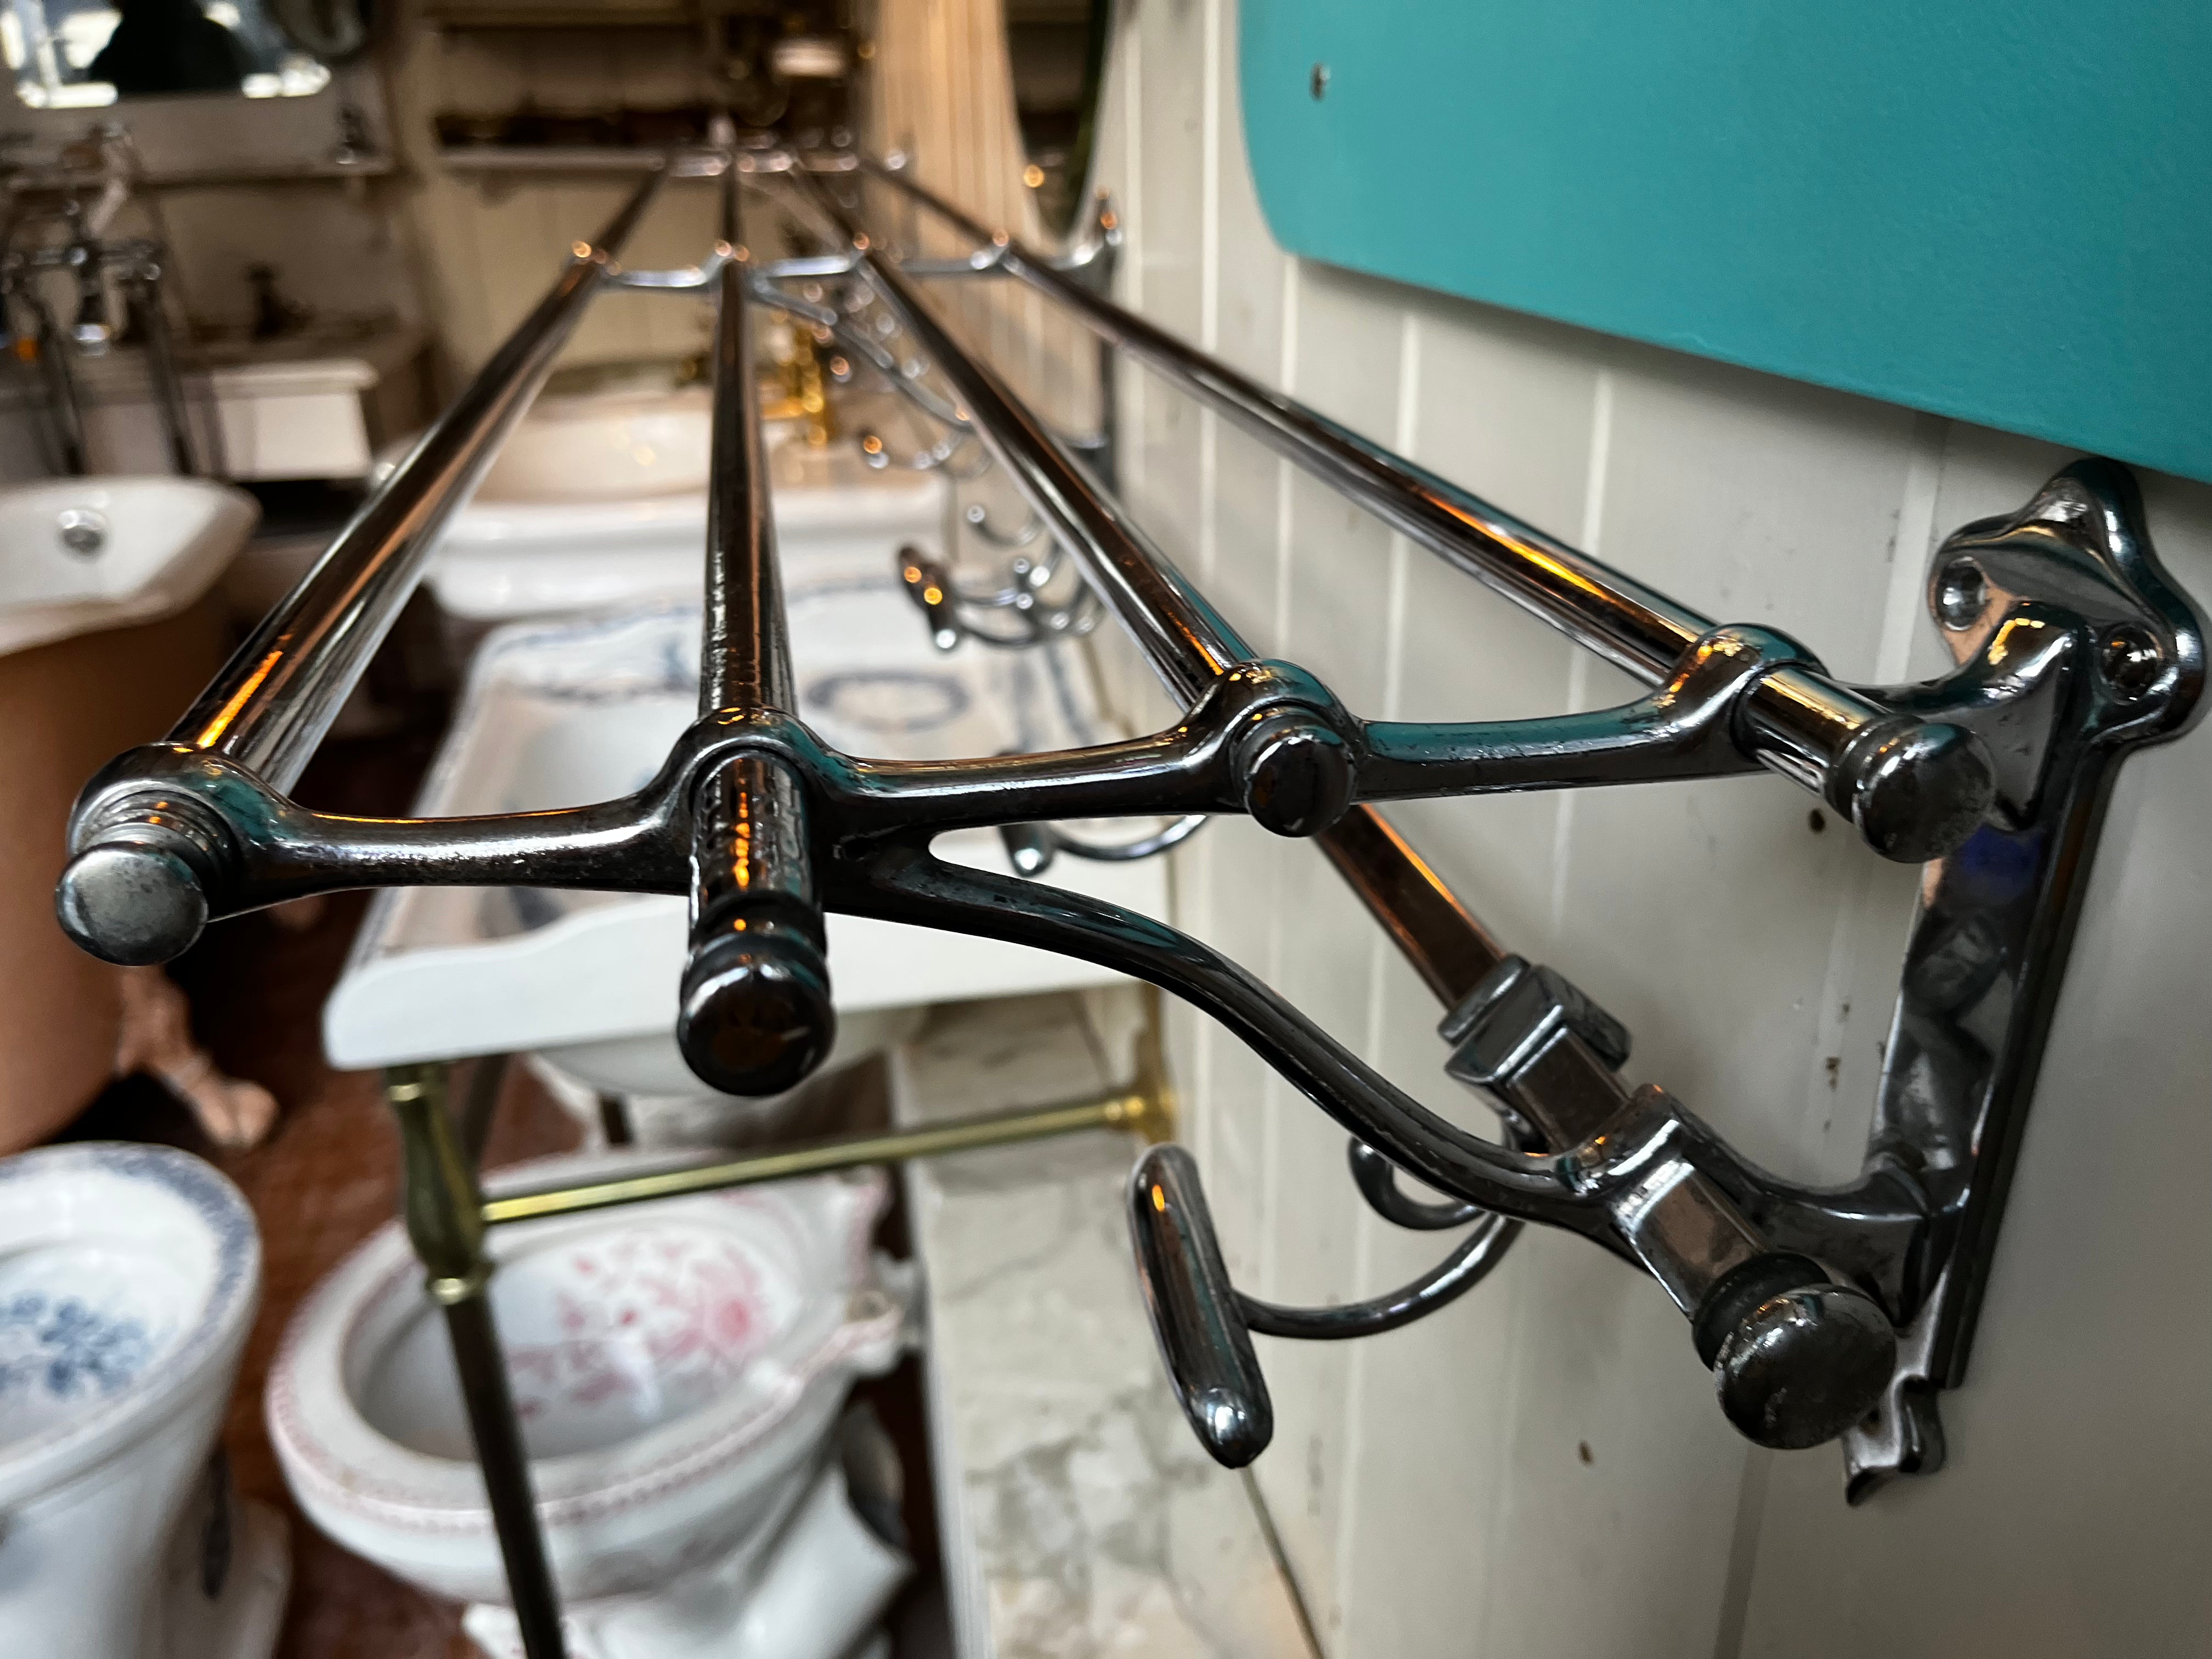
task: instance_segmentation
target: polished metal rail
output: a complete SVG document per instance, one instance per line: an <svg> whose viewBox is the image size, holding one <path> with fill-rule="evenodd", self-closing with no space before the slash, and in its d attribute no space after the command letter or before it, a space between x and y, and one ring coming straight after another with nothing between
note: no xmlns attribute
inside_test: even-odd
<svg viewBox="0 0 2212 1659"><path fill-rule="evenodd" d="M656 167L595 239L576 244L555 283L518 329L345 527L311 573L258 627L171 732L172 742L233 759L280 791L295 781L416 585L439 532L495 458L501 441L525 412L599 286L602 276L647 210L667 173Z"/></svg>
<svg viewBox="0 0 2212 1659"><path fill-rule="evenodd" d="M761 753L738 753L706 766L691 787L691 951L679 994L678 1042L696 1075L726 1093L769 1095L795 1085L827 1056L836 1033L823 921L807 842L807 806L798 775L787 762ZM738 176L734 167L724 174L714 359L714 401L699 713L705 721L732 729L760 717L795 718L798 707L774 527L750 326L750 257L744 244Z"/></svg>
<svg viewBox="0 0 2212 1659"><path fill-rule="evenodd" d="M1287 453L1541 610L1656 684L1623 707L1520 721L1414 723L1360 720L1297 665L1261 660L1071 453L933 312L917 275L871 234L852 205L781 155L725 163L790 191L838 245L821 267L835 283L868 287L951 391L960 424L990 449L1184 707L1166 731L1077 750L921 763L864 760L830 750L796 717L749 349L746 307L778 292L745 249L732 177L720 247L692 270L633 275L629 286L716 297L715 386L700 717L635 794L586 806L464 819L350 819L305 811L283 793L420 569L431 533L513 420L647 198L641 191L599 243L580 245L556 289L230 667L174 740L118 757L80 799L57 907L71 936L110 961L160 962L186 946L205 918L348 886L518 884L690 895L693 921L678 1036L700 1076L732 1092L779 1091L817 1066L834 1038L824 912L957 931L1088 959L1171 990L1245 1042L1354 1138L1351 1171L1364 1199L1395 1225L1471 1230L1438 1267L1397 1292L1341 1309L1280 1308L1241 1294L1202 1259L1207 1224L1196 1169L1164 1154L1130 1196L1147 1269L1188 1281L1151 1285L1164 1354L1200 1431L1231 1454L1264 1442L1262 1396L1217 1397L1259 1379L1222 1335L1355 1336L1431 1312L1478 1279L1524 1220L1569 1230L1645 1268L1681 1309L1729 1414L1754 1440L1790 1446L1847 1431L1887 1388L1884 1468L1926 1467L1928 1432L1906 1403L1954 1359L1972 1301L1942 1300L1953 1240L1984 1252L2008 1162L1984 1133L2017 1117L2063 939L2107 757L2184 728L2202 690L2202 622L2156 567L2124 472L2079 463L2014 518L1967 526L1944 545L1930 595L1959 665L1946 679L1871 693L1833 686L1796 643L1758 628L1714 627L1191 353L1183 368L1267 428ZM1978 1006L1923 1006L1910 969L1892 1054L1942 1053L1899 1083L1880 1144L1853 1182L1813 1190L1759 1170L1660 1090L1621 1078L1627 1034L1558 973L1504 953L1372 808L1376 801L1741 774L1764 763L1814 784L1890 856L1973 840L1923 884L1928 985L2021 983L1997 1048ZM1071 891L939 860L930 847L945 831L1087 817L1243 813L1278 833L1316 837L1446 1006L1450 1073L1489 1091L1511 1132L1504 1146L1425 1107L1237 963L1161 921ZM1933 1147L1921 1074L1964 1080ZM1049 273L1012 242L996 241L962 268ZM1139 356L1167 337L1084 293ZM2008 886L2001 932L1987 916L1993 869L2039 872ZM1899 1361L1898 1334L1933 1310L1942 1322ZM2003 762L2002 815L1984 822L1993 753ZM487 1364L488 1314L453 1324ZM1399 1172L1439 1189L1441 1203L1399 1192ZM2056 794L2031 757L2072 769ZM482 1287L452 1280L456 1308Z"/></svg>
<svg viewBox="0 0 2212 1659"><path fill-rule="evenodd" d="M870 161L867 171L933 212L991 258L973 262L973 270L1012 275L1062 305L1107 340L1413 539L1648 684L1665 683L1717 625L1710 619L1191 346L1099 294L1000 230L994 231L917 182L907 170ZM1959 726L1903 720L1880 702L1829 678L1800 647L1797 659L1767 669L1744 693L1735 739L1749 756L1825 798L1888 857L1920 863L1956 845L1981 817L1993 793L1990 763L1980 745Z"/></svg>
<svg viewBox="0 0 2212 1659"><path fill-rule="evenodd" d="M1085 576L1114 611L1171 690L1188 702L1234 665L1254 659L1255 654L1120 507L1083 473L1059 441L1012 393L995 371L964 350L940 325L905 273L854 222L817 179L799 174L808 201L848 241L855 269L866 273L889 308L960 395L969 416L1024 496L1075 557Z"/></svg>
<svg viewBox="0 0 2212 1659"><path fill-rule="evenodd" d="M246 638L168 735L173 755L204 755L240 769L276 796L290 789L417 584L439 532L495 459L502 441L527 409L620 251L668 175L656 166L594 240L577 243L549 292L349 521L310 571ZM231 830L223 816L145 777L143 790L131 787L132 768L103 799L114 823L84 825L56 902L65 931L107 960L137 964L167 961L190 946L211 914L210 888L225 861Z"/></svg>

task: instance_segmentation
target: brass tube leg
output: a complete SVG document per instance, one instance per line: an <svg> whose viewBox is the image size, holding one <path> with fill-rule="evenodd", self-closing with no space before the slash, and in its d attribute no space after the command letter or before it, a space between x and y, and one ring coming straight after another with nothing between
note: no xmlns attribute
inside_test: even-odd
<svg viewBox="0 0 2212 1659"><path fill-rule="evenodd" d="M449 1068L441 1063L391 1067L386 1073L386 1096L398 1121L403 1145L404 1217L410 1241L425 1269L427 1290L442 1308L525 1651L529 1659L566 1659L558 1603L537 1520L527 1463L487 1292L493 1266L485 1248L483 1200L446 1103Z"/></svg>

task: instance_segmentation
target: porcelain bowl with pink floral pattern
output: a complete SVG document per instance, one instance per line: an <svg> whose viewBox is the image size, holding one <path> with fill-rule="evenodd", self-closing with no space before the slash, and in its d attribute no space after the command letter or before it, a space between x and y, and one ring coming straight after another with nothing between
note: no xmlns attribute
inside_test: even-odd
<svg viewBox="0 0 2212 1659"><path fill-rule="evenodd" d="M869 1242L888 1189L878 1170L643 1203L495 1230L491 1300L530 1463L542 1526L563 1607L657 1595L695 1571L726 1574L729 1562L771 1533L805 1490L852 1379L894 1364L903 1340L904 1307L884 1285ZM320 1285L292 1321L266 1389L267 1425L288 1481L307 1516L344 1547L434 1594L471 1602L505 1603L507 1593L444 1326L404 1234L395 1222L380 1230ZM486 1182L494 1190L666 1164L666 1154L605 1153L518 1165Z"/></svg>

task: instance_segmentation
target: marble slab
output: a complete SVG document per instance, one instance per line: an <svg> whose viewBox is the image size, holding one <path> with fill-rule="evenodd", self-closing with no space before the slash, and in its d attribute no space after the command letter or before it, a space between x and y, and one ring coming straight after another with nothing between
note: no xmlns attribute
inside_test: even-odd
<svg viewBox="0 0 2212 1659"><path fill-rule="evenodd" d="M926 1284L931 1426L955 1637L963 1659L1082 1659L1139 1653L1153 1659L1307 1659L1316 1651L1250 1481L1210 1462L1190 1435L1167 1387L1139 1297L1120 1203L1136 1143L1105 1131L907 1165L909 1205ZM941 1010L894 1066L894 1109L902 1124L1095 1094L1128 1075L1137 1005L1133 990L960 1005Z"/></svg>

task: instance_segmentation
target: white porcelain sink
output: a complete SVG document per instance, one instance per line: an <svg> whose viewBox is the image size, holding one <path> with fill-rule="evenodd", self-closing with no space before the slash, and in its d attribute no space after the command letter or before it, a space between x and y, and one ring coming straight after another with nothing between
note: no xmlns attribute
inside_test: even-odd
<svg viewBox="0 0 2212 1659"><path fill-rule="evenodd" d="M712 393L702 385L661 390L635 390L541 398L507 441L477 490L479 503L590 501L659 497L704 492L708 472Z"/></svg>
<svg viewBox="0 0 2212 1659"><path fill-rule="evenodd" d="M488 1053L537 1052L599 1089L655 1096L694 1090L675 1048L673 1023L686 946L686 902L678 897L506 890L416 890L383 893L373 903L345 973L325 1008L325 1040L333 1064L350 1068ZM416 811L436 816L538 810L613 798L641 786L695 714L699 623L696 608L672 607L594 620L508 627L487 639ZM939 656L890 570L869 578L793 580L788 604L802 717L830 744L878 758L952 758L1110 740L1079 652L1009 653L970 645ZM828 920L829 957L841 1025L884 1031L870 1014L937 1001L1031 993L1112 981L1119 975L1075 959L957 934L833 915ZM1051 880L1159 917L1168 909L1165 864L1060 860ZM978 868L1012 873L996 830L940 836L939 854ZM1104 830L1127 839L1158 826L1146 821Z"/></svg>
<svg viewBox="0 0 2212 1659"><path fill-rule="evenodd" d="M471 501L447 525L426 581L447 612L475 621L501 621L643 603L695 601L699 592L707 517L707 455L711 422L709 396L702 387L543 398L508 440ZM769 471L780 553L789 572L872 574L890 568L898 548L909 544L935 556L943 545L948 494L938 475L868 468L849 439L811 449L796 431L778 430L770 438Z"/></svg>
<svg viewBox="0 0 2212 1659"><path fill-rule="evenodd" d="M210 586L249 535L259 509L251 496L227 485L190 478L146 477L59 479L0 490L0 655L96 631L158 620L193 603Z"/></svg>

